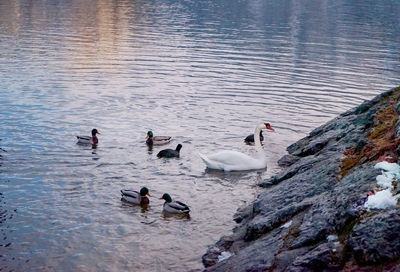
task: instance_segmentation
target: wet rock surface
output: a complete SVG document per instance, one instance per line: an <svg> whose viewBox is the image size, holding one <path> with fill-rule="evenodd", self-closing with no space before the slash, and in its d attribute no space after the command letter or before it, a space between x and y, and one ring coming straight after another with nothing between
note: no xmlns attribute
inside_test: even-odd
<svg viewBox="0 0 400 272"><path fill-rule="evenodd" d="M382 210L367 210L364 206L368 192L378 191L376 178L381 172L373 167L380 160L399 162L400 124L399 120L400 102L400 88L394 88L339 116L313 131L306 137L288 147L288 153L278 162L283 170L274 177L259 184L265 188L252 205L240 208L234 218L237 223L232 235L223 237L202 257L206 271L373 271L377 268L383 271L396 271L400 266L400 205ZM227 259L219 261L218 257L225 250L233 255Z"/></svg>

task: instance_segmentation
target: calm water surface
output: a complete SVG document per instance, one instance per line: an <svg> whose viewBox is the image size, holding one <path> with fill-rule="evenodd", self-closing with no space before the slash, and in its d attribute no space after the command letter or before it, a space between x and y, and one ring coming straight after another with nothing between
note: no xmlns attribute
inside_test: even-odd
<svg viewBox="0 0 400 272"><path fill-rule="evenodd" d="M396 1L291 1L245 0L241 1L109 0L86 1L28 0L0 1L0 146L8 152L0 150L0 267L5 271L184 271L202 270L201 257L209 246L233 227L232 216L239 207L254 200L260 190L255 184L279 171L276 162L285 152L285 147L340 113L381 92L400 84L400 3ZM268 134L264 149L269 161L268 170L234 173L207 171L197 154L198 150L206 154L219 149L233 149L252 154L252 148L242 142L259 121L270 122L277 131ZM151 129L158 134L174 136L169 148L182 142L181 159L156 159L159 146L150 151L144 143L145 133ZM140 189L144 184L154 196L148 209L121 203L119 191L124 188ZM190 219L163 214L160 196L165 192L190 205L192 210ZM89 134L93 127L101 132L98 149L76 145L75 134Z"/></svg>

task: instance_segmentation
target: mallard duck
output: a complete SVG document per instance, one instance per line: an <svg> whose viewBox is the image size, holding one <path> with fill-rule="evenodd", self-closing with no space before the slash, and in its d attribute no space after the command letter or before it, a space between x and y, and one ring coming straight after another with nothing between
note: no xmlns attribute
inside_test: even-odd
<svg viewBox="0 0 400 272"><path fill-rule="evenodd" d="M96 129L92 129L91 134L92 134L91 138L90 136L76 136L79 144L90 144L94 145L98 144L98 139L96 135L101 133Z"/></svg>
<svg viewBox="0 0 400 272"><path fill-rule="evenodd" d="M190 211L189 207L185 204L179 201L173 201L171 197L168 193L164 193L162 197L159 199L164 199L165 201L163 205L163 210L170 213L189 213Z"/></svg>
<svg viewBox="0 0 400 272"><path fill-rule="evenodd" d="M255 137L255 148L257 152L256 158L251 157L243 153L236 151L230 150L226 150L215 153L211 155L206 156L199 153L199 155L209 169L214 169L228 171L239 171L250 170L263 169L267 167L267 160L264 153L261 145L260 136L260 131L263 129L268 129L274 131L274 130L269 123L261 123L256 126L254 135Z"/></svg>
<svg viewBox="0 0 400 272"><path fill-rule="evenodd" d="M142 187L140 191L140 192L132 190L125 190L127 189L121 190L122 200L130 203L137 204L149 204L149 199L147 196L151 197L148 188L144 187Z"/></svg>
<svg viewBox="0 0 400 272"><path fill-rule="evenodd" d="M153 136L153 132L152 131L148 131L146 137L146 144L151 145L161 145L169 143L171 141L172 137L168 136Z"/></svg>
<svg viewBox="0 0 400 272"><path fill-rule="evenodd" d="M247 136L244 140L247 144L254 144L254 134L251 134ZM260 132L260 140L261 142L265 139L264 138L261 130Z"/></svg>
<svg viewBox="0 0 400 272"><path fill-rule="evenodd" d="M178 159L180 155L180 151L182 147L182 145L180 144L178 144L175 150L171 149L165 149L160 151L157 155L157 157L162 158L160 157L170 158L177 157Z"/></svg>

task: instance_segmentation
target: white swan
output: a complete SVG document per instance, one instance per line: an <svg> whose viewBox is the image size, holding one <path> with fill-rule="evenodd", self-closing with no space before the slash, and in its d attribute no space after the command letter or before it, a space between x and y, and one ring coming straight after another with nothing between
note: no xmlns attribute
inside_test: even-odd
<svg viewBox="0 0 400 272"><path fill-rule="evenodd" d="M228 171L241 171L248 170L263 169L267 167L267 160L264 153L261 145L260 136L260 131L263 129L268 129L274 131L274 130L269 123L259 123L255 129L254 135L255 149L257 150L257 154L255 158L249 156L240 152L236 151L229 150L225 150L206 156L199 153L200 156L208 168L213 169Z"/></svg>

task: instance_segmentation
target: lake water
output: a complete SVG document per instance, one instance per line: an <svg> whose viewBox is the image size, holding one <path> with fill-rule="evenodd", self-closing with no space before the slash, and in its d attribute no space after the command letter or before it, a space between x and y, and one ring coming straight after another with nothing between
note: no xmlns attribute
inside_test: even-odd
<svg viewBox="0 0 400 272"><path fill-rule="evenodd" d="M114 0L70 0L11 0L0 2L0 145L0 219L0 269L6 271L202 271L201 257L209 246L234 227L232 216L238 208L253 201L261 190L255 184L279 172L276 161L284 154L287 146L337 115L382 92L400 84L400 1L242 0L238 1ZM264 149L269 162L268 170L233 173L206 170L196 152L209 153L221 149L233 149L254 155L253 148L242 142L259 121L270 122L275 129L275 133L266 133ZM157 135L171 135L174 139L167 147L174 148L180 142L183 146L180 159L157 159L158 146L150 150L144 144L146 132L151 129ZM147 210L120 201L120 189L138 189L146 185L153 196ZM192 207L190 218L163 214L160 197L165 191ZM88 134L93 127L101 132L97 149L77 145L75 135Z"/></svg>

